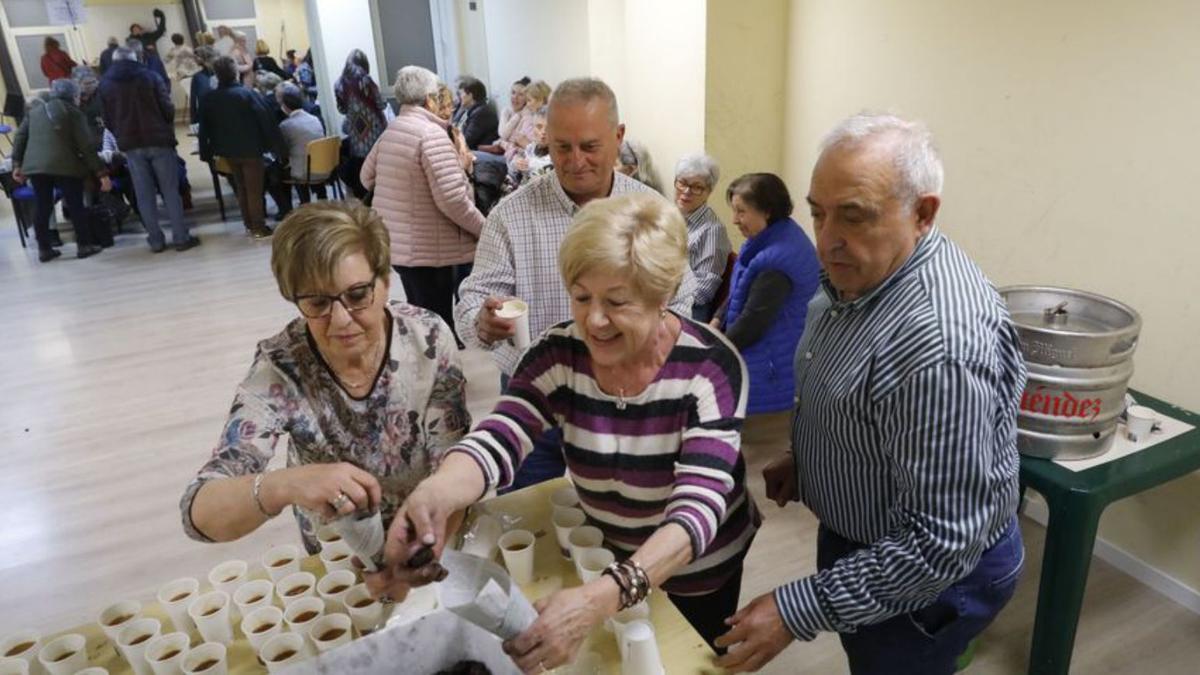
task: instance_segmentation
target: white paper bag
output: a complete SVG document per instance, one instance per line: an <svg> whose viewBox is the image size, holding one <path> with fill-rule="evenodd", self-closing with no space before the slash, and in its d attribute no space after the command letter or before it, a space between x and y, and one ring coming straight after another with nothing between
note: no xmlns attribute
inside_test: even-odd
<svg viewBox="0 0 1200 675"><path fill-rule="evenodd" d="M529 627L537 618L537 612L519 588L499 565L479 557L448 549L443 552L442 563L449 573L439 588L439 601L442 607L504 640L512 639Z"/></svg>

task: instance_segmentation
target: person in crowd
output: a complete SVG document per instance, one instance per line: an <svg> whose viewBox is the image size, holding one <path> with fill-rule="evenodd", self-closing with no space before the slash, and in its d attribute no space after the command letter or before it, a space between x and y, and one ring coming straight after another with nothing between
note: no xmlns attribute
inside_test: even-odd
<svg viewBox="0 0 1200 675"><path fill-rule="evenodd" d="M499 127L502 137L507 126L509 126L514 115L519 113L526 107L525 92L525 88L533 81L527 76L523 76L512 84L510 89L509 106L504 107L500 112L499 119Z"/></svg>
<svg viewBox="0 0 1200 675"><path fill-rule="evenodd" d="M455 148L461 166L468 177L472 174L475 157L472 151L467 147L460 129L451 123L447 128L447 132ZM448 122L452 121L454 109L454 100L453 93L447 85L439 81L438 90L439 107L437 113L439 117Z"/></svg>
<svg viewBox="0 0 1200 675"><path fill-rule="evenodd" d="M216 27L215 36L215 40L213 46L219 56L227 56L231 55L236 46L234 30L227 25L221 24Z"/></svg>
<svg viewBox="0 0 1200 675"><path fill-rule="evenodd" d="M216 38L212 32L206 31L197 31L194 37L197 47L203 46L212 47L216 44Z"/></svg>
<svg viewBox="0 0 1200 675"><path fill-rule="evenodd" d="M203 45L196 48L195 53L196 61L200 69L192 78L190 86L189 111L189 123L196 126L199 122L198 114L200 102L208 93L216 88L215 73L212 66L217 56L216 51L210 46Z"/></svg>
<svg viewBox="0 0 1200 675"><path fill-rule="evenodd" d="M254 90L262 96L265 103L271 112L272 116L278 119L284 118L276 95L276 90L282 81L279 76L268 71L257 71L254 82Z"/></svg>
<svg viewBox="0 0 1200 675"><path fill-rule="evenodd" d="M285 51L285 59L283 67L287 77L284 79L291 79L294 75L299 62L295 49L290 49Z"/></svg>
<svg viewBox="0 0 1200 675"><path fill-rule="evenodd" d="M791 218L793 203L786 185L777 175L766 173L744 174L730 183L726 195L733 213L733 222L746 239L739 252L731 277L729 296L714 320L744 357L749 371L750 395L747 412L752 415L789 410L794 403L795 383L791 366L796 347L804 328L808 305L817 288L820 266L813 245L798 224Z"/></svg>
<svg viewBox="0 0 1200 675"><path fill-rule="evenodd" d="M498 129L499 121L494 106L488 101L486 87L479 79L469 76L465 76L459 79L458 95L460 102L459 109L454 119L454 124L461 129L468 148L472 150L478 150L480 146L494 143L498 138Z"/></svg>
<svg viewBox="0 0 1200 675"><path fill-rule="evenodd" d="M355 197L361 199L365 197L367 190L359 180L364 160L372 149L387 125L385 110L387 104L378 86L370 75L370 66L365 53L358 49L352 49L348 56L342 74L335 84L334 90L338 112L343 114L342 132L346 140L345 158L342 169L342 179Z"/></svg>
<svg viewBox="0 0 1200 675"><path fill-rule="evenodd" d="M41 71L49 83L57 79L70 78L72 71L77 65L67 52L61 49L59 41L52 36L46 36L43 41L44 51L40 61Z"/></svg>
<svg viewBox="0 0 1200 675"><path fill-rule="evenodd" d="M130 39L126 41L125 48L131 51L139 62L143 64L156 76L160 78L162 82L169 90L170 84L170 80L166 70L165 65L155 50L145 47L141 41L134 39Z"/></svg>
<svg viewBox="0 0 1200 675"><path fill-rule="evenodd" d="M661 180L657 171L653 164L649 151L644 144L636 141L627 140L622 143L618 156L616 170L650 187L655 191L663 194Z"/></svg>
<svg viewBox="0 0 1200 675"><path fill-rule="evenodd" d="M539 672L569 662L586 635L620 610L640 602L653 588L661 588L702 637L711 644L725 630L724 619L737 608L744 558L762 518L746 486L746 470L739 446L747 392L745 367L732 345L713 329L667 309L688 270L685 224L677 209L659 195L637 193L593 200L578 212L559 249L557 270L570 302L570 320L547 331L528 349L493 413L446 453L438 470L412 491L389 530L387 562L403 566L414 545L433 544L435 553L447 542L447 516L471 505L490 489L509 485L538 438L551 428L563 434L567 469L588 518L622 560L617 569L583 585L554 593L540 603L539 619L504 647L523 672ZM368 582L377 593L390 591L386 571ZM623 594L619 579L638 580Z"/></svg>
<svg viewBox="0 0 1200 675"><path fill-rule="evenodd" d="M111 65L113 54L120 45L118 39L114 36L110 36L107 41L106 47L101 53L99 59L99 73L102 77Z"/></svg>
<svg viewBox="0 0 1200 675"><path fill-rule="evenodd" d="M727 261L732 248L726 229L715 212L707 202L720 176L719 165L714 158L705 154L691 154L683 157L676 163L674 185L676 203L686 220L688 232L689 265L698 282L693 300L692 318L706 323L712 319L716 295L722 284Z"/></svg>
<svg viewBox="0 0 1200 675"><path fill-rule="evenodd" d="M318 173L307 176L307 147L310 142L325 137L323 122L304 109L308 102L299 86L290 82L281 84L276 90L277 100L285 118L278 126L288 148L287 153L290 176L296 180L324 180L328 175ZM308 185L296 185L300 201L307 204L311 199L311 191ZM316 190L319 198L326 199L325 186L318 186Z"/></svg>
<svg viewBox="0 0 1200 675"><path fill-rule="evenodd" d="M231 57L223 56L216 59L214 66L219 88L208 93L200 103L198 137L201 161L213 162L217 156L224 158L231 168L238 201L248 233L259 239L271 236L271 230L266 226L264 207L265 169L263 155L269 152L281 157L286 155L286 149L278 125L260 96L251 89L241 86L236 63Z"/></svg>
<svg viewBox="0 0 1200 675"><path fill-rule="evenodd" d="M822 292L813 303L795 363L799 386L791 451L764 470L768 496L782 505L800 499L820 521L817 539L817 573L785 584L757 598L730 619L731 631L717 642L731 647L722 664L733 672L758 670L794 640L811 641L819 632L838 632L853 673L950 675L970 641L988 626L1013 595L1024 553L1016 517L1018 498L1017 412L1026 377L1019 338L1001 297L980 269L936 227L944 169L926 126L888 115L860 114L843 121L824 139L807 194L820 259Z"/></svg>
<svg viewBox="0 0 1200 675"><path fill-rule="evenodd" d="M408 301L437 313L449 324L453 323L452 307L458 284L455 266L469 264L474 260L476 244L485 219L475 205L471 186L461 168L455 148L446 131L448 123L436 113L440 108L437 75L420 66L406 66L398 71L394 93L401 106L400 114L390 124L368 155L362 167L362 185L375 191L372 206L380 212L394 242L391 261L403 284Z"/></svg>
<svg viewBox="0 0 1200 675"><path fill-rule="evenodd" d="M298 84L302 87L310 101L315 101L318 96L317 83L311 49L306 51L305 56L297 66L294 78Z"/></svg>
<svg viewBox="0 0 1200 675"><path fill-rule="evenodd" d="M166 249L167 242L159 225L156 193L161 192L172 227L172 243L178 251L185 251L199 245L200 239L190 234L183 212L183 201L180 191L180 159L175 150L177 143L174 131L174 107L166 84L139 62L131 49L121 47L114 55L114 63L102 80L99 89L105 125L115 136L119 147L125 155L137 198L139 213L148 236L148 245L155 254Z"/></svg>
<svg viewBox="0 0 1200 675"><path fill-rule="evenodd" d="M99 178L103 191L111 190L111 184L99 157L84 114L78 107L78 86L70 77L57 79L50 84L50 96L46 99L35 99L13 138L12 159L12 176L17 183L31 182L36 200L34 226L40 261L46 263L62 254L52 243L49 222L54 206L56 189L61 192L74 228L78 258L86 258L101 251L92 231L88 212L83 203L84 178L92 174Z"/></svg>
<svg viewBox="0 0 1200 675"><path fill-rule="evenodd" d="M271 73L277 76L282 80L290 79L290 74L282 68L270 54L270 48L267 42L260 38L256 40L255 53L255 58L253 64L253 69L255 72L264 71Z"/></svg>
<svg viewBox="0 0 1200 675"><path fill-rule="evenodd" d="M234 60L242 85L248 88L253 88L255 76L254 63L254 56L251 52L246 34L241 31L232 31L234 45L229 54Z"/></svg>
<svg viewBox="0 0 1200 675"><path fill-rule="evenodd" d="M495 315L505 300L515 297L527 302L530 336L535 336L572 317L570 300L548 270L556 269L559 247L578 209L596 199L651 189L614 171L618 149L624 135L615 95L603 80L577 77L560 83L549 101L546 134L555 170L531 181L496 206L489 215L477 248L473 271L460 286L460 299L453 310L458 335L467 345L490 351L501 373L502 389L514 372L522 352L510 342L516 331L515 322ZM543 438L535 437L533 450L511 483L514 490L564 474L560 433L553 429ZM680 314L690 314L694 280L688 269L670 307Z"/></svg>
<svg viewBox="0 0 1200 675"><path fill-rule="evenodd" d="M521 152L513 157L509 163L509 175L513 189L519 186L526 181L550 170L552 165L549 149L545 141L545 134L547 113L544 107L534 114L534 121L532 134L529 142Z"/></svg>
<svg viewBox="0 0 1200 675"><path fill-rule="evenodd" d="M94 69L90 66L81 64L75 67L71 73L71 77L77 85L79 90L79 97L78 106L85 115L94 146L98 147L102 144L104 127L103 122L103 109L99 94L99 79Z"/></svg>
<svg viewBox="0 0 1200 675"><path fill-rule="evenodd" d="M146 31L140 23L134 23L130 25L127 40L138 40L144 48L155 47L159 39L165 34L166 28L166 18L162 10L155 8L152 13L155 21L155 29L152 31Z"/></svg>
<svg viewBox="0 0 1200 675"><path fill-rule="evenodd" d="M170 80L183 87L183 81L194 76L200 69L194 52L191 47L185 44L185 37L179 32L171 35L172 46L167 53L165 64Z"/></svg>
<svg viewBox="0 0 1200 675"><path fill-rule="evenodd" d="M536 115L546 103L551 92L548 84L541 80L531 83L522 91L522 98L525 103L519 111L511 116L509 126L501 125L500 137L495 144L481 145L477 153L480 160L506 164L523 151L532 140Z"/></svg>
<svg viewBox="0 0 1200 675"><path fill-rule="evenodd" d="M231 410L211 456L185 490L179 504L185 533L196 541L230 541L247 535L290 506L294 512L305 547L311 554L320 550L315 531L323 521L359 511L380 510L386 527L409 492L438 465L445 452L463 437L470 424L460 357L448 326L431 312L405 303L389 301L389 236L380 218L366 206L341 202L317 202L299 208L280 226L272 246L271 268L283 299L295 305L299 313L280 333L259 343L249 373L236 390ZM267 469L283 435L288 436L286 469Z"/></svg>

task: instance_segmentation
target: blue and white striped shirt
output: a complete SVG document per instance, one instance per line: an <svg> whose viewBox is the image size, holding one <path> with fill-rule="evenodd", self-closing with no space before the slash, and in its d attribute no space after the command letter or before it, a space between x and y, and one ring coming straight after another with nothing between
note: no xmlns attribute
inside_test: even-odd
<svg viewBox="0 0 1200 675"><path fill-rule="evenodd" d="M841 303L825 275L796 354L797 401L792 436L801 499L829 530L866 546L823 571L776 588L775 599L788 629L799 639L812 640L819 631L849 632L928 605L940 592L972 571L984 551L1002 536L1016 511L1019 461L1016 446L1016 416L1026 374L1016 331L999 293L968 257L935 228L920 241L910 258L876 289L853 301Z"/></svg>

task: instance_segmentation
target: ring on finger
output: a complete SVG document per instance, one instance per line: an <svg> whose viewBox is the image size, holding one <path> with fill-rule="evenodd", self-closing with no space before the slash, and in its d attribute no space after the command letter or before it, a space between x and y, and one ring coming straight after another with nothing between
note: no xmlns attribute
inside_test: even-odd
<svg viewBox="0 0 1200 675"><path fill-rule="evenodd" d="M349 501L348 495L344 492L339 492L339 495L335 499L330 502L331 507L336 511L340 511L343 506Z"/></svg>

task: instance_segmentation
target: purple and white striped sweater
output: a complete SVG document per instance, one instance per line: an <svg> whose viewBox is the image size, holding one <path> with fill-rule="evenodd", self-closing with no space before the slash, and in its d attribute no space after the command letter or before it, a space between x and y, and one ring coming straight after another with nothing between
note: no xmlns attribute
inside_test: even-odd
<svg viewBox="0 0 1200 675"><path fill-rule="evenodd" d="M739 567L762 519L745 485L745 464L740 453L740 436L745 414L748 382L743 361L728 340L708 327L681 317L683 328L665 364L643 393L623 399L601 392L594 378L586 345L571 321L551 328L526 353L494 411L449 452L466 452L482 467L490 487L510 485L517 466L532 448L532 441L552 426L562 428L566 464L589 520L604 532L607 545L620 555L632 553L661 526L671 521L683 527L692 539L693 560L662 586L669 593L700 596L717 590Z"/></svg>

